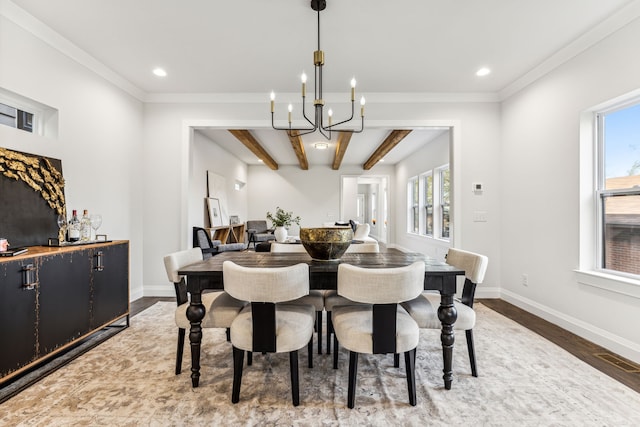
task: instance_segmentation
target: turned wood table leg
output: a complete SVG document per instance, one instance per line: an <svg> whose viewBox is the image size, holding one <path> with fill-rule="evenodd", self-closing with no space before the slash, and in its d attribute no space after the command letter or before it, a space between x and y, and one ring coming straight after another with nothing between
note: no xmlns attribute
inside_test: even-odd
<svg viewBox="0 0 640 427"><path fill-rule="evenodd" d="M438 317L442 324L441 339L443 354L443 362L444 366L443 371L443 377L445 385L445 389L450 390L453 376L452 373L452 365L454 341L455 341L453 326L457 318L457 312L454 305L454 294L445 293L441 293L441 302L438 311Z"/></svg>
<svg viewBox="0 0 640 427"><path fill-rule="evenodd" d="M205 315L205 308L201 301L201 291L191 292L190 304L186 311L186 315L189 320L191 325L189 337L191 348L191 369L192 387L198 387L200 374L200 352L202 337L202 333L201 322Z"/></svg>

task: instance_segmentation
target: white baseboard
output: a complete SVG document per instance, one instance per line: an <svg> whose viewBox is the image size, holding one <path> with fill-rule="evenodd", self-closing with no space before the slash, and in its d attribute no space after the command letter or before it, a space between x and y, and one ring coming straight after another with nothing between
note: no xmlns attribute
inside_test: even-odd
<svg viewBox="0 0 640 427"><path fill-rule="evenodd" d="M157 285L153 286L145 286L143 293L145 297L175 297L175 292L174 288L167 285Z"/></svg>
<svg viewBox="0 0 640 427"><path fill-rule="evenodd" d="M583 338L588 340L636 363L640 363L640 345L604 330L596 326L570 316L509 291L502 289L500 298L522 309L546 320Z"/></svg>

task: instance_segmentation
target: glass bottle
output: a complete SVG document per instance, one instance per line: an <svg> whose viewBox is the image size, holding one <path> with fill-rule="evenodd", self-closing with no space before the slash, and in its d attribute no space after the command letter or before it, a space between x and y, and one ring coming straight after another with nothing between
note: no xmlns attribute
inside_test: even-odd
<svg viewBox="0 0 640 427"><path fill-rule="evenodd" d="M69 222L68 233L68 242L76 242L80 240L80 222L77 216L77 210L72 210L72 217Z"/></svg>
<svg viewBox="0 0 640 427"><path fill-rule="evenodd" d="M80 241L87 242L91 240L91 223L89 215L86 209L83 211L83 215L80 221Z"/></svg>

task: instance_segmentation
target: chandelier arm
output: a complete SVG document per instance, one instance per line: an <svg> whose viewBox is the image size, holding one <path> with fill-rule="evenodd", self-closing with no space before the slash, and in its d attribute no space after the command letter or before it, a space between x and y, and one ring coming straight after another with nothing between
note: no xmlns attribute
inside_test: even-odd
<svg viewBox="0 0 640 427"><path fill-rule="evenodd" d="M299 135L305 135L303 134L314 132L316 129L316 127L310 128L300 128L282 127L277 127L274 122L274 113L271 114L272 122L272 128L275 130L279 130L286 131L289 133L291 131L303 131L306 132Z"/></svg>
<svg viewBox="0 0 640 427"><path fill-rule="evenodd" d="M318 127L318 130L320 134L324 136L327 140L331 140L331 132L329 129L328 136L326 132L325 134L325 129L322 127Z"/></svg>
<svg viewBox="0 0 640 427"><path fill-rule="evenodd" d="M352 107L351 116L347 119L341 121L330 125L328 126L323 126L323 129L327 130L331 130L332 128L340 125L350 121L354 118L354 101L351 101Z"/></svg>
<svg viewBox="0 0 640 427"><path fill-rule="evenodd" d="M298 136L302 136L313 133L317 131L317 127L312 129L283 129L281 130L286 130L288 135L291 137ZM297 132L294 134L291 132L293 131Z"/></svg>
<svg viewBox="0 0 640 427"><path fill-rule="evenodd" d="M314 126L314 131L317 127L317 124L313 122L307 117L306 112L305 106L306 102L305 101L305 97L303 97L302 109L303 115L303 116L307 122L313 126Z"/></svg>

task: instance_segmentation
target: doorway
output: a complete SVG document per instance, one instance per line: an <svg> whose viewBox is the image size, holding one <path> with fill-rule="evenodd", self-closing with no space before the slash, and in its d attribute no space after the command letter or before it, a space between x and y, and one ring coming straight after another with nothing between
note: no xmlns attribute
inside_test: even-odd
<svg viewBox="0 0 640 427"><path fill-rule="evenodd" d="M387 243L388 239L389 215L388 211L389 187L389 176L362 176L352 175L350 176L342 176L341 187L341 219L345 221L352 219L360 223L367 223L370 227L370 236L382 243Z"/></svg>

